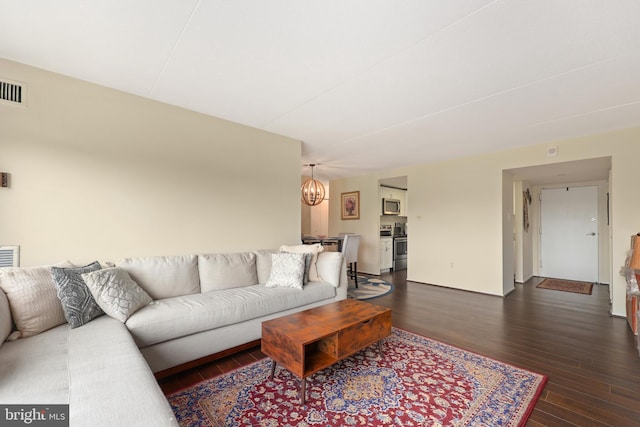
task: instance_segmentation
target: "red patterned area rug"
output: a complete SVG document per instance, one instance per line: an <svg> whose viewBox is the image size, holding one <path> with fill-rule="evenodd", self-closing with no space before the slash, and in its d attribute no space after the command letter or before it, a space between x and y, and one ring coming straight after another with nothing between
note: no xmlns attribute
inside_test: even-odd
<svg viewBox="0 0 640 427"><path fill-rule="evenodd" d="M566 280L560 279L550 278L546 278L539 284L536 287L544 289L548 289L582 294L588 295L592 294L593 283L587 282Z"/></svg>
<svg viewBox="0 0 640 427"><path fill-rule="evenodd" d="M231 372L205 381L167 396L181 426L466 426L524 426L546 381L545 376L525 370L393 327L392 335L384 341L382 357L376 344L338 363L307 378L307 403L301 407L298 397L300 380L279 366L273 379L269 380L271 360L266 358Z"/></svg>

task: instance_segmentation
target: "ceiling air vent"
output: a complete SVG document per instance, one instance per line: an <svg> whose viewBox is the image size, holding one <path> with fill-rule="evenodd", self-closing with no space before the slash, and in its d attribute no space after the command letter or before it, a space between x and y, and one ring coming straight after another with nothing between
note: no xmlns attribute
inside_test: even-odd
<svg viewBox="0 0 640 427"><path fill-rule="evenodd" d="M26 106L26 84L8 80L0 77L0 103L11 105L20 106Z"/></svg>

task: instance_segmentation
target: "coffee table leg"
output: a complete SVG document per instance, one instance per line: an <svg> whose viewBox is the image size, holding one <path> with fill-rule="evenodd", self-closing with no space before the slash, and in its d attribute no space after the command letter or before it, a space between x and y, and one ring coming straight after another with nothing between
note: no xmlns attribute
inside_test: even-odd
<svg viewBox="0 0 640 427"><path fill-rule="evenodd" d="M275 360L272 360L272 364L271 369L270 379L273 379L274 377L275 372L276 364Z"/></svg>
<svg viewBox="0 0 640 427"><path fill-rule="evenodd" d="M301 379L300 399L302 405L306 404L305 403L306 395L306 379L304 378Z"/></svg>

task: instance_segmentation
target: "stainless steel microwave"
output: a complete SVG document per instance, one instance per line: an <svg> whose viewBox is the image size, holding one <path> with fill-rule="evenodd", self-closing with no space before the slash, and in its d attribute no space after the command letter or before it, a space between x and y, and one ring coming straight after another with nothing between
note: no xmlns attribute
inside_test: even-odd
<svg viewBox="0 0 640 427"><path fill-rule="evenodd" d="M401 201L397 199L383 198L382 201L382 215L399 215L401 207Z"/></svg>

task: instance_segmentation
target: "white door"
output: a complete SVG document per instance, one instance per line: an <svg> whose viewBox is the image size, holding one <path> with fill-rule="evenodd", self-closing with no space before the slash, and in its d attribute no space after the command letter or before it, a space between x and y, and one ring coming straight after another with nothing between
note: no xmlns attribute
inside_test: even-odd
<svg viewBox="0 0 640 427"><path fill-rule="evenodd" d="M598 190L597 186L586 186L555 189L544 189L541 193L541 276L572 280L598 282L598 211L597 207Z"/></svg>

